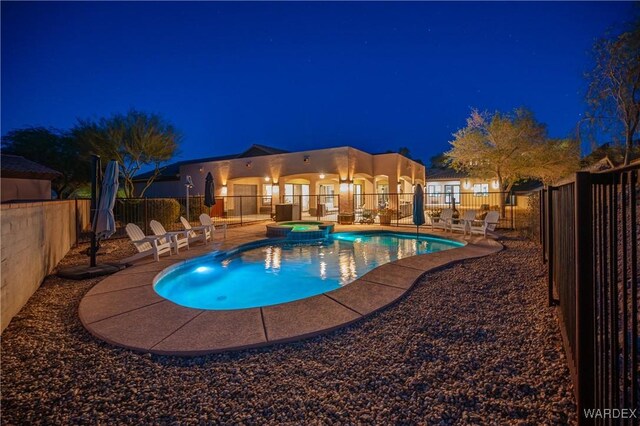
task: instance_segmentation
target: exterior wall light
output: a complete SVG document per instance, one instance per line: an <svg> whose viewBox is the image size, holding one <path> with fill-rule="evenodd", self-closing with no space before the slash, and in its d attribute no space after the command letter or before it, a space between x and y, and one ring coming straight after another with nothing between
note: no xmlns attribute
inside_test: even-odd
<svg viewBox="0 0 640 426"><path fill-rule="evenodd" d="M221 190L221 194L222 196L226 196L228 192L228 189L226 184L224 185L222 185Z"/></svg>
<svg viewBox="0 0 640 426"><path fill-rule="evenodd" d="M253 162L250 161L246 162L245 166L248 168L251 168L252 167L252 163Z"/></svg>
<svg viewBox="0 0 640 426"><path fill-rule="evenodd" d="M325 179L325 174L321 173L319 175L320 180L321 179Z"/></svg>
<svg viewBox="0 0 640 426"><path fill-rule="evenodd" d="M271 181L270 180L270 177L266 176L265 178L264 176L264 181L267 182Z"/></svg>
<svg viewBox="0 0 640 426"><path fill-rule="evenodd" d="M497 179L494 179L492 182L492 186L494 189L498 189L499 187L499 183Z"/></svg>
<svg viewBox="0 0 640 426"><path fill-rule="evenodd" d="M306 155L305 155L303 160L305 164L306 163L309 163L310 161L310 156Z"/></svg>

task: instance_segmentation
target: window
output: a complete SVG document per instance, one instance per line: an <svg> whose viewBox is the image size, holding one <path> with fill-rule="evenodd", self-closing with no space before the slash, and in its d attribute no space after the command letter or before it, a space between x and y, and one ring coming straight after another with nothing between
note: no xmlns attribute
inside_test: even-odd
<svg viewBox="0 0 640 426"><path fill-rule="evenodd" d="M451 203L452 201L452 196L456 203L460 203L460 185L444 185L445 201L445 203Z"/></svg>
<svg viewBox="0 0 640 426"><path fill-rule="evenodd" d="M286 204L293 204L294 187L293 184L285 184L284 187L285 187L284 202Z"/></svg>
<svg viewBox="0 0 640 426"><path fill-rule="evenodd" d="M428 185L427 188L427 192L428 196L432 197L436 197L440 195L441 187L440 185Z"/></svg>
<svg viewBox="0 0 640 426"><path fill-rule="evenodd" d="M334 186L332 185L320 185L320 203L333 205L334 197Z"/></svg>
<svg viewBox="0 0 640 426"><path fill-rule="evenodd" d="M262 204L265 205L271 205L272 201L272 185L270 184L263 184L263 188L262 193L263 197L262 198Z"/></svg>
<svg viewBox="0 0 640 426"><path fill-rule="evenodd" d="M473 190L474 196L488 196L488 184L474 184L473 186Z"/></svg>
<svg viewBox="0 0 640 426"><path fill-rule="evenodd" d="M364 187L360 184L355 184L354 187L354 200L356 208L361 208L364 204L364 200L362 187Z"/></svg>
<svg viewBox="0 0 640 426"><path fill-rule="evenodd" d="M379 208L383 208L387 206L389 198L389 185L387 184L377 184L376 188L376 192L378 193L377 199L378 197L378 204Z"/></svg>

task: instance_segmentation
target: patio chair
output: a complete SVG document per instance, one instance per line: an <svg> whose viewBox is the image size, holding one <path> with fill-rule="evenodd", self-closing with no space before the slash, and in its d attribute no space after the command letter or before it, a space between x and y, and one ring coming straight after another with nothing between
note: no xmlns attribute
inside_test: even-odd
<svg viewBox="0 0 640 426"><path fill-rule="evenodd" d="M432 230L436 228L439 228L445 231L449 228L452 219L453 213L452 209L446 208L448 209L443 209L439 217L431 217L430 225Z"/></svg>
<svg viewBox="0 0 640 426"><path fill-rule="evenodd" d="M171 246L175 251L178 255L180 247L186 247L189 251L189 244L188 231L167 232L162 224L155 220L151 220L150 225L152 231L156 236L163 237L170 241ZM182 236L182 238L178 237Z"/></svg>
<svg viewBox="0 0 640 426"><path fill-rule="evenodd" d="M472 222L470 225L470 234L483 234L486 239L487 232L491 232L495 230L497 224L499 219L499 212L495 211L490 211L480 225L477 225Z"/></svg>
<svg viewBox="0 0 640 426"><path fill-rule="evenodd" d="M199 218L200 221L203 226L209 227L210 231L211 239L213 240L214 233L216 230L216 228L211 217L207 214L206 213L202 213ZM227 236L227 224L223 223L221 227L224 235L225 240Z"/></svg>
<svg viewBox="0 0 640 426"><path fill-rule="evenodd" d="M161 254L168 253L171 255L171 242L162 237L154 236L145 236L142 230L136 224L128 223L125 228L127 234L131 240L138 252L139 253L127 259L127 261L133 261L153 254L155 261L159 261L159 257Z"/></svg>
<svg viewBox="0 0 640 426"><path fill-rule="evenodd" d="M186 218L181 216L180 219L182 224L184 228L188 233L189 244L194 242L201 241L206 245L211 238L211 232L209 226L197 226L193 227Z"/></svg>
<svg viewBox="0 0 640 426"><path fill-rule="evenodd" d="M456 231L462 231L465 236L470 225L476 218L476 210L468 210L464 212L464 213L462 218L458 219L453 219L451 220L449 228L451 232Z"/></svg>

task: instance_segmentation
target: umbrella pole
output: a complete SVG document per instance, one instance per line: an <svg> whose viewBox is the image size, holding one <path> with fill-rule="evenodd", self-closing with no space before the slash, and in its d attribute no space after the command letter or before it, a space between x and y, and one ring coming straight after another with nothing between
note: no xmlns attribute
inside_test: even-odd
<svg viewBox="0 0 640 426"><path fill-rule="evenodd" d="M97 245L95 230L95 222L97 206L97 193L99 170L101 166L100 163L100 157L97 155L92 155L91 198L91 221L92 225L90 255L90 267L96 267L96 243Z"/></svg>

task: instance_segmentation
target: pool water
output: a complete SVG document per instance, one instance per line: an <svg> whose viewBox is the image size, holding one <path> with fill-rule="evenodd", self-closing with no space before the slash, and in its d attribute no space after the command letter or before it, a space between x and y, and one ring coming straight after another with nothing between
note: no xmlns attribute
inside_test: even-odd
<svg viewBox="0 0 640 426"><path fill-rule="evenodd" d="M229 310L273 305L310 297L342 287L380 265L410 256L461 247L462 243L448 240L402 233L380 232L376 233L334 233L325 241L309 244L294 244L281 241L269 241L258 247L254 245L222 256L206 256L179 266L159 278L154 287L159 295L180 305L193 308L213 310Z"/></svg>
<svg viewBox="0 0 640 426"><path fill-rule="evenodd" d="M323 222L304 222L301 221L297 222L288 222L278 223L279 226L291 227L293 232L302 232L311 230L315 230L315 231L319 230L319 226Z"/></svg>

